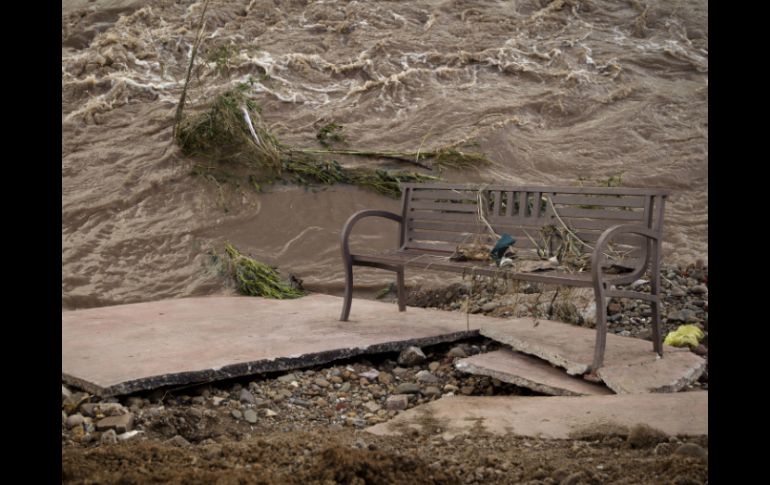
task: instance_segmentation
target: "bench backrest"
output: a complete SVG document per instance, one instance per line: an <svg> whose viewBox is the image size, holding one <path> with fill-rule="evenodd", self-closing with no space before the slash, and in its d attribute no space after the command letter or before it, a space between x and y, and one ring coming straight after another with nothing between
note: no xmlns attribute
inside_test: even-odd
<svg viewBox="0 0 770 485"><path fill-rule="evenodd" d="M641 225L660 233L662 229L664 204L669 192L661 189L652 189L609 187L551 187L455 184L403 184L402 209L404 218L402 248L447 253L453 253L459 244L478 242L494 243L487 224L498 234L508 233L517 239L515 248L535 248L531 237L541 249L547 238L546 225L562 230L565 225L583 242L592 246L604 230L616 224L630 224ZM618 237L619 249L631 260L646 257L647 243L641 236L624 235ZM577 244L589 253L591 249Z"/></svg>

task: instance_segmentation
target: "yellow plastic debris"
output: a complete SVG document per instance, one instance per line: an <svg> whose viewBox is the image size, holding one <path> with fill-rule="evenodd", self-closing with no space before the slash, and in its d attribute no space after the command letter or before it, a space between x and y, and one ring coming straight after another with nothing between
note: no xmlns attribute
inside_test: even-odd
<svg viewBox="0 0 770 485"><path fill-rule="evenodd" d="M664 345L669 345L677 347L682 347L686 346L697 347L702 339L704 338L704 334L701 329L694 325L680 325L675 332L670 332L666 337L664 341Z"/></svg>

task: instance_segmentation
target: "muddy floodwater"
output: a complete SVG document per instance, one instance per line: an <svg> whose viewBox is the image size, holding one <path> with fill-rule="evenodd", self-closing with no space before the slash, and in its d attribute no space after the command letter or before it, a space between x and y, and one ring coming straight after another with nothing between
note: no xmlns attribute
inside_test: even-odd
<svg viewBox="0 0 770 485"><path fill-rule="evenodd" d="M476 171L441 173L445 180L544 185L596 185L611 178L628 187L664 187L673 190L665 215L664 261L673 262L707 261L708 201L708 1L496 0L332 1L214 0L208 6L201 49L189 93L190 110L223 90L244 82L262 110L262 116L282 142L299 147L318 148L317 131L329 122L342 125L350 147L414 151L453 144L484 152L493 164ZM197 295L233 292L211 252L221 254L224 242L303 280L307 289L338 293L344 281L338 239L344 221L356 210L367 208L398 209L399 202L358 187L338 186L315 190L279 183L258 192L247 184L222 184L204 176L192 176L194 161L183 156L173 142L172 127L204 1L64 0L62 6L62 306L66 309ZM398 240L389 222L362 222L353 244L389 248ZM394 279L389 272L357 271L357 284L375 289ZM338 157L344 165L374 164L387 168L415 169L406 163ZM429 284L444 280L446 274L407 274L408 284Z"/></svg>

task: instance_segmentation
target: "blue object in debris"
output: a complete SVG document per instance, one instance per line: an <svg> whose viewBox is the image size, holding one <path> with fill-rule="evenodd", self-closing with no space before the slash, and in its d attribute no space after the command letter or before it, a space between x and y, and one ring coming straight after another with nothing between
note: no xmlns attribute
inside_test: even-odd
<svg viewBox="0 0 770 485"><path fill-rule="evenodd" d="M503 233L497 243L491 251L491 255L495 262L499 264L500 261L503 257L507 249L515 243L517 240L507 233Z"/></svg>

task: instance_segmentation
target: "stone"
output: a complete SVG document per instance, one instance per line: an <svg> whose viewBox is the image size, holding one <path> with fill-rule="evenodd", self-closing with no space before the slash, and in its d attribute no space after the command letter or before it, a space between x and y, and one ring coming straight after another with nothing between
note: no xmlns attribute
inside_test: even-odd
<svg viewBox="0 0 770 485"><path fill-rule="evenodd" d="M126 441L134 438L145 432L138 430L132 430L134 431L129 431L125 433L119 434L117 436L118 441Z"/></svg>
<svg viewBox="0 0 770 485"><path fill-rule="evenodd" d="M493 311L499 307L501 303L497 302L490 302L483 304L481 307L481 311L484 312L489 312Z"/></svg>
<svg viewBox="0 0 770 485"><path fill-rule="evenodd" d="M448 357L455 358L463 358L468 356L468 355L463 348L459 346L456 346L449 350L447 354Z"/></svg>
<svg viewBox="0 0 770 485"><path fill-rule="evenodd" d="M702 344L700 344L692 350L694 353L700 356L706 356L708 353L708 348Z"/></svg>
<svg viewBox="0 0 770 485"><path fill-rule="evenodd" d="M434 386L427 386L422 392L422 394L428 397L434 396L441 395L441 391L438 387Z"/></svg>
<svg viewBox="0 0 770 485"><path fill-rule="evenodd" d="M184 448L188 447L192 444L183 437L179 435L175 435L175 436L163 442L164 444Z"/></svg>
<svg viewBox="0 0 770 485"><path fill-rule="evenodd" d="M696 444L692 443L682 443L674 452L674 454L702 459L707 458L708 454L706 450L700 446Z"/></svg>
<svg viewBox="0 0 770 485"><path fill-rule="evenodd" d="M422 370L416 373L416 378L418 382L427 383L435 383L439 381L437 377L430 372L426 370Z"/></svg>
<svg viewBox="0 0 770 485"><path fill-rule="evenodd" d="M409 371L408 369L400 367L397 367L392 370L392 372L396 377L403 378Z"/></svg>
<svg viewBox="0 0 770 485"><path fill-rule="evenodd" d="M101 414L105 416L118 416L127 414L130 411L119 403L103 402L99 403L95 410L96 414Z"/></svg>
<svg viewBox="0 0 770 485"><path fill-rule="evenodd" d="M458 387L452 384L446 384L443 388L444 391L447 392L456 392L460 389Z"/></svg>
<svg viewBox="0 0 770 485"><path fill-rule="evenodd" d="M435 362L431 362L428 367L430 372L436 372L440 366L440 362L434 361Z"/></svg>
<svg viewBox="0 0 770 485"><path fill-rule="evenodd" d="M232 412L231 413L232 417L238 420L242 419L243 415L243 414L240 410L234 409L230 411Z"/></svg>
<svg viewBox="0 0 770 485"><path fill-rule="evenodd" d="M371 370L359 374L360 377L363 377L369 380L372 380L377 379L380 373L379 371L375 369L371 369Z"/></svg>
<svg viewBox="0 0 770 485"><path fill-rule="evenodd" d="M113 444L118 442L116 431L112 429L103 432L100 439L100 443L104 445Z"/></svg>
<svg viewBox="0 0 770 485"><path fill-rule="evenodd" d="M105 431L113 428L118 433L124 433L131 430L134 418L133 413L128 413L122 415L114 416L110 416L102 419L97 422L96 427L97 431Z"/></svg>
<svg viewBox="0 0 770 485"><path fill-rule="evenodd" d="M265 416L268 417L273 417L278 415L278 413L269 409L265 409Z"/></svg>
<svg viewBox="0 0 770 485"><path fill-rule="evenodd" d="M327 388L331 385L326 379L322 378L318 378L313 381L316 385L317 385L322 388Z"/></svg>
<svg viewBox="0 0 770 485"><path fill-rule="evenodd" d="M252 409L248 409L244 411L243 416L246 421L251 424L255 424L257 421L257 412Z"/></svg>
<svg viewBox="0 0 770 485"><path fill-rule="evenodd" d="M297 380L297 376L293 373L289 373L281 376L277 378L278 381L284 383L289 383Z"/></svg>
<svg viewBox="0 0 770 485"><path fill-rule="evenodd" d="M690 290L693 294L700 295L707 294L708 292L708 288L704 285L695 285L697 286L693 286Z"/></svg>
<svg viewBox="0 0 770 485"><path fill-rule="evenodd" d="M403 365L410 366L417 365L426 361L426 357L422 350L418 347L414 346L409 346L401 352L398 358L398 364Z"/></svg>
<svg viewBox="0 0 770 485"><path fill-rule="evenodd" d="M373 401L369 401L363 404L363 406L371 412L373 413L376 412L381 409L380 405Z"/></svg>
<svg viewBox="0 0 770 485"><path fill-rule="evenodd" d="M415 394L420 392L420 386L415 383L406 382L398 385L395 390L396 394Z"/></svg>
<svg viewBox="0 0 770 485"><path fill-rule="evenodd" d="M352 385L348 382L344 382L340 387L338 391L341 392L347 392L350 390L351 386Z"/></svg>
<svg viewBox="0 0 770 485"><path fill-rule="evenodd" d="M62 402L63 402L67 399L71 398L72 394L72 392L67 388L63 385L62 386Z"/></svg>
<svg viewBox="0 0 770 485"><path fill-rule="evenodd" d="M387 410L394 411L405 410L408 405L408 396L404 394L398 394L396 395L392 395L387 398L385 403L385 407Z"/></svg>
<svg viewBox="0 0 770 485"><path fill-rule="evenodd" d="M81 426L83 424L84 420L83 416L82 415L78 413L79 414L74 414L67 417L66 422L67 427L71 429L77 426Z"/></svg>
<svg viewBox="0 0 770 485"><path fill-rule="evenodd" d="M379 382L386 385L391 384L393 381L393 375L387 372L380 372L377 378L378 382Z"/></svg>
<svg viewBox="0 0 770 485"><path fill-rule="evenodd" d="M241 389L239 396L239 401L243 403L251 404L255 404L255 399L253 395L249 390L245 389Z"/></svg>

